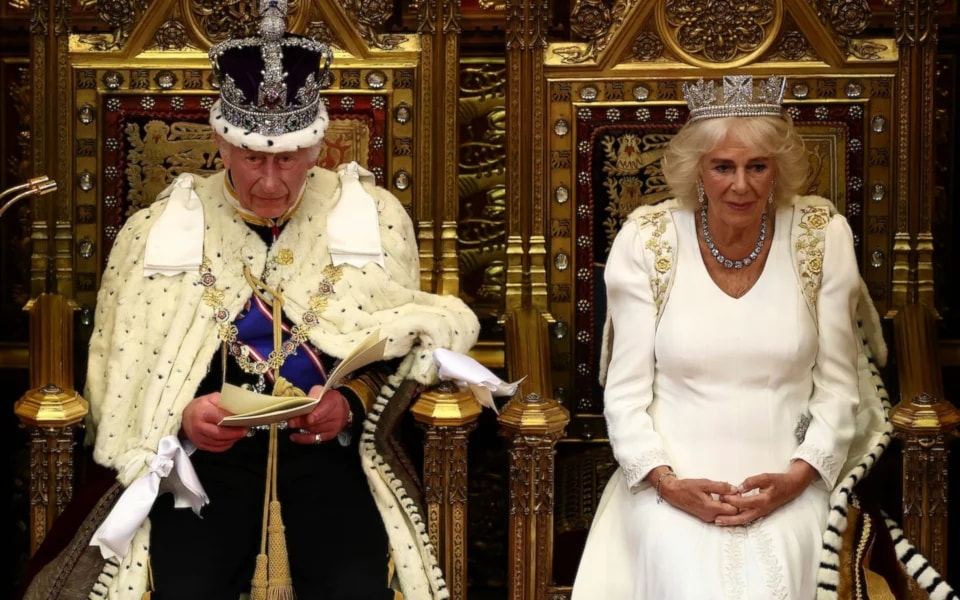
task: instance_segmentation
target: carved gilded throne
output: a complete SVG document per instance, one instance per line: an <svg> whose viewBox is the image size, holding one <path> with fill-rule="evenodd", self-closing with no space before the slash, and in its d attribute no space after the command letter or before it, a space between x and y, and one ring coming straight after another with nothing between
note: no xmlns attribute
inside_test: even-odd
<svg viewBox="0 0 960 600"><path fill-rule="evenodd" d="M18 402L17 413L30 432L31 474L30 523L31 554L40 546L53 523L73 498L75 480L83 484L86 459L77 447L85 408L73 367L82 372L100 276L115 236L128 215L146 206L181 172L210 173L221 167L207 113L217 94L206 51L211 45L226 38L253 34L257 25L257 2L205 2L193 0L134 1L80 5L68 1L32 4L32 119L35 124L33 169L55 179L61 192L37 202L33 230L33 302L31 349L37 363L31 370L31 390ZM431 4L412 21L387 31L394 9L385 3L290 0L288 29L327 42L336 52L324 96L331 119L319 163L329 168L354 159L374 173L377 183L393 192L414 218L421 252L421 288L440 293L459 293L456 244L457 203L456 147L442 143L445 129L457 115L458 32L448 26L453 8ZM449 465L463 457L467 436L479 411L473 398L442 386L421 394L412 415L423 427L426 486L421 492L431 540L443 556L463 563L464 539L443 536L443 523L465 520L464 492L448 480ZM73 18L86 10L96 10L109 28L74 28ZM456 572L445 563L451 588L465 588L465 567Z"/></svg>

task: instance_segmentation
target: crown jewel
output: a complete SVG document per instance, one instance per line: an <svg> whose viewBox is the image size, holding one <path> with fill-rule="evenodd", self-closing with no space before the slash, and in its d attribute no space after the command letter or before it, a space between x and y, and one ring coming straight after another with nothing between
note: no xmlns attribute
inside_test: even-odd
<svg viewBox="0 0 960 600"><path fill-rule="evenodd" d="M784 77L773 75L754 84L753 76L748 75L723 76L721 88L717 88L714 81L699 80L695 83L684 83L682 87L689 110L688 124L704 119L730 117L781 116L781 106L785 90L786 81Z"/></svg>
<svg viewBox="0 0 960 600"><path fill-rule="evenodd" d="M211 47L209 54L214 73L220 85L220 109L224 120L242 130L268 136L278 136L303 130L311 126L323 111L320 90L332 58L332 53L326 44L307 37L285 34L285 20L287 12L287 0L261 0L259 6L259 36L225 40Z"/></svg>

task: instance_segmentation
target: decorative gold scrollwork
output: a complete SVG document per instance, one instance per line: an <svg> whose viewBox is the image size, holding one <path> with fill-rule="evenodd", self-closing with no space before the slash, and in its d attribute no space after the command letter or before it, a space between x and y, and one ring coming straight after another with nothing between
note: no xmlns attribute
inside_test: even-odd
<svg viewBox="0 0 960 600"><path fill-rule="evenodd" d="M755 53L771 33L776 31L778 9L773 0L755 0L748 4L731 0L710 0L706 2L691 0L667 0L663 7L663 14L666 24L670 27L681 50L691 56L701 56L711 63L721 63L735 60L745 54Z"/></svg>
<svg viewBox="0 0 960 600"><path fill-rule="evenodd" d="M95 34L80 36L79 40L81 44L85 44L95 51L106 51L122 49L139 19L145 12L150 0L86 0L81 4L85 9L95 7L99 14L100 18L112 28L112 32L105 34Z"/></svg>
<svg viewBox="0 0 960 600"><path fill-rule="evenodd" d="M395 50L403 43L404 37L400 35L380 34L376 31L393 15L393 2L386 0L351 0L347 5L348 10L354 17L361 36L370 46L383 50ZM425 0L435 7L436 0Z"/></svg>
<svg viewBox="0 0 960 600"><path fill-rule="evenodd" d="M610 9L602 0L577 0L571 14L571 31L577 36L586 40L587 44L585 49L578 46L568 46L555 49L554 53L563 57L563 63L583 63L594 59L608 44L613 34L623 22L625 16L636 2L632 0L617 0Z"/></svg>

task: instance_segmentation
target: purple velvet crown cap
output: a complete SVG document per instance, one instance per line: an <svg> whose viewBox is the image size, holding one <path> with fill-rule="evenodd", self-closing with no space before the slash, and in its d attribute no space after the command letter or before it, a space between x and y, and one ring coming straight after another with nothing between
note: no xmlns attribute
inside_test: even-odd
<svg viewBox="0 0 960 600"><path fill-rule="evenodd" d="M286 33L281 40L281 55L280 59L284 76L283 81L286 85L286 96L283 100L284 105L294 105L297 100L297 94L311 83L319 86L326 75L327 68L325 51L326 47L309 38ZM224 78L229 76L242 94L249 105L256 106L266 67L260 44L232 47L216 58L215 69L219 83L223 86ZM313 82L307 82L311 75Z"/></svg>

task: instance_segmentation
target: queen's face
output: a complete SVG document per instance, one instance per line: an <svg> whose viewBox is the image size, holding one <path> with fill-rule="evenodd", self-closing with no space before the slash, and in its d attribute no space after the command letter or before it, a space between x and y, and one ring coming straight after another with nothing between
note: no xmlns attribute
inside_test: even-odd
<svg viewBox="0 0 960 600"><path fill-rule="evenodd" d="M260 217L271 218L279 217L296 202L309 170L314 165L316 153L313 149L307 148L291 152L271 153L247 150L222 142L221 155L225 166L230 172L231 179L240 205Z"/></svg>
<svg viewBox="0 0 960 600"><path fill-rule="evenodd" d="M734 229L752 228L760 222L762 214L766 211L774 180L774 164L771 158L748 147L729 135L713 150L705 154L701 161L701 174L712 226L716 224Z"/></svg>

